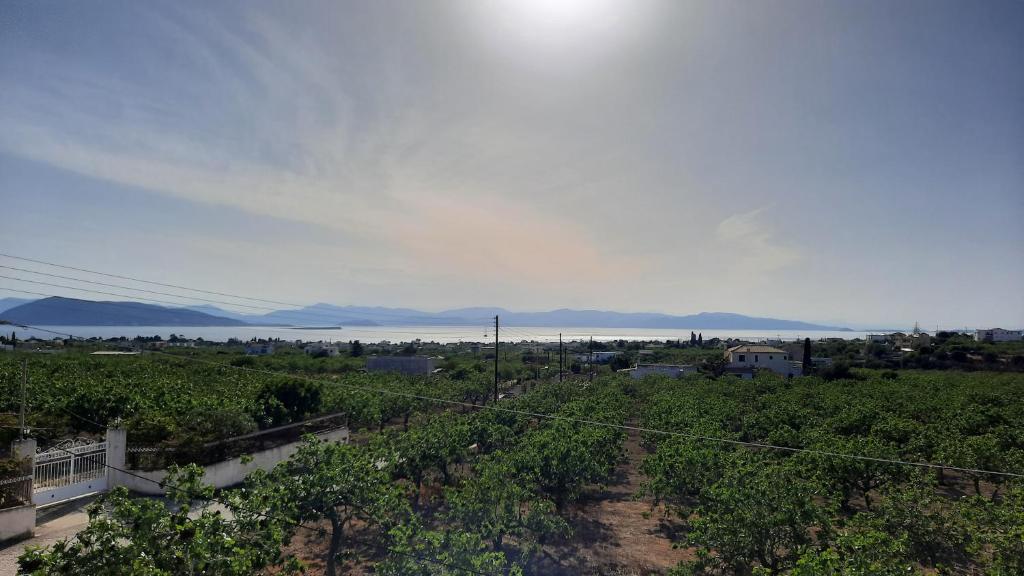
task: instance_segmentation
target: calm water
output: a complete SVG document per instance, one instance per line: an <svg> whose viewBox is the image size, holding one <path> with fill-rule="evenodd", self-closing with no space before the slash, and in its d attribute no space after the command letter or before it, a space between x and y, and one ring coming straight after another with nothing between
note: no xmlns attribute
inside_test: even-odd
<svg viewBox="0 0 1024 576"><path fill-rule="evenodd" d="M279 338L283 340L328 341L405 342L417 339L442 343L457 342L493 342L494 331L470 326L354 327L339 330L249 326L243 327L87 326L46 326L50 330L79 337L130 337L159 335L166 340L172 333L189 338L201 338L211 341L225 341L231 338L246 340L254 338ZM505 342L526 340L557 341L561 331L564 340L584 340L592 337L597 341L619 340L648 340L689 339L690 329L565 328L533 327L516 327L501 328L500 340ZM692 330L702 333L705 340L713 338L739 338L754 341L769 339L796 340L808 337L814 340L822 338L862 339L868 332L820 331L711 330ZM18 338L38 337L51 339L55 334L31 329L16 329Z"/></svg>

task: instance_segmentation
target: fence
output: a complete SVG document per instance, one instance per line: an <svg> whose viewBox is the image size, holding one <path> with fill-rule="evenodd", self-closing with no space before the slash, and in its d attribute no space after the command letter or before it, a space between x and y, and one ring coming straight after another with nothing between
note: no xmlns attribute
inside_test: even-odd
<svg viewBox="0 0 1024 576"><path fill-rule="evenodd" d="M34 487L36 491L59 488L106 476L106 442L93 442L77 439L63 442L35 456Z"/></svg>
<svg viewBox="0 0 1024 576"><path fill-rule="evenodd" d="M0 480L0 509L5 509L30 504L32 500L32 492L33 478L31 474L8 478Z"/></svg>
<svg viewBox="0 0 1024 576"><path fill-rule="evenodd" d="M36 440L31 438L20 439L12 444L13 459L0 459L0 510L13 509L22 506L46 506L105 491L110 487L121 485L149 493L155 488L149 484L134 486L137 475L143 474L159 482L170 464L196 463L205 468L211 482L220 488L241 481L247 473L256 468L268 469L293 454L302 435L313 433L328 441L348 442L348 432L344 413L338 413L205 444L128 448L124 429L108 429L105 440L95 441L84 439L68 440L42 451L36 451ZM242 455L252 455L254 460L243 462Z"/></svg>

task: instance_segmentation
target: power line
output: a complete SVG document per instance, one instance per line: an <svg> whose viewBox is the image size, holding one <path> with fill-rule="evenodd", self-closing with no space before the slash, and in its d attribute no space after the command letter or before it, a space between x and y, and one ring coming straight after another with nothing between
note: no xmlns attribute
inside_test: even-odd
<svg viewBox="0 0 1024 576"><path fill-rule="evenodd" d="M274 304L298 308L306 308L308 305L258 298L223 292L194 288L186 286L159 282L123 275L109 273L61 264L4 253L0 253L0 257L4 257L43 265L124 280L175 289L258 302ZM408 319L407 315L376 311L372 313L378 316ZM472 322L489 320L490 317L481 317L469 318L453 318L460 320ZM357 311L345 311L354 316L366 316L366 313ZM290 313L303 313L303 311L282 311ZM87 280L75 279L84 282L91 282ZM236 306L244 306L241 304L229 304ZM184 299L191 296L178 296ZM132 290L141 290L133 288L126 288ZM12 267L2 266L7 269ZM34 273L43 274L39 272Z"/></svg>
<svg viewBox="0 0 1024 576"><path fill-rule="evenodd" d="M744 441L675 431L668 431L645 427L611 423L551 414L538 413L493 405L483 405L454 400L435 398L411 393L349 384L339 381L323 380L297 374L226 364L189 356L182 356L160 351L151 351L151 353L231 369L280 377L290 378L328 385L336 385L365 392L370 392L470 408L495 411L542 419L555 420L622 430L676 437L754 448L775 450L793 453L803 453L836 458L875 462L931 469L940 469L967 473L992 475L1016 478L1024 478L1024 474L953 466L924 462L914 462L895 459L840 453L814 449L791 447L764 443Z"/></svg>
<svg viewBox="0 0 1024 576"><path fill-rule="evenodd" d="M465 338L469 336L460 332L421 330L415 328L427 328L426 326L409 329L402 327L381 326L373 328L341 328L344 333L367 333L387 336L387 331L414 336L447 337ZM295 330L301 330L301 327L291 328L284 326L264 326L253 324L244 324L242 325L220 326L216 328L245 328L258 329L264 332L274 332L295 335ZM59 303L38 302L34 305L56 308L71 306L75 306L74 302L87 302L94 306L103 306L109 308L114 308L116 304L101 301L64 298L69 302ZM55 295L1 286L0 290L4 290L44 297L59 297ZM53 284L0 276L0 278L4 278L58 287L65 286ZM87 289L68 287L72 289L96 292ZM312 315L316 313L297 312L298 314ZM168 302L181 308L182 304ZM126 295L121 296L142 299L138 297ZM59 331L58 335L69 335ZM189 328L189 326L182 326L181 328ZM473 328L473 326L466 326L466 328ZM105 292L99 292L105 294L110 294ZM158 302L165 303L161 301L152 300ZM0 312L1 317L4 312Z"/></svg>
<svg viewBox="0 0 1024 576"><path fill-rule="evenodd" d="M272 300L243 296L227 293L201 289L172 284L163 283L132 277L108 273L65 265L34 259L22 257L4 253L0 253L0 256L23 261L93 274L125 280L195 292L268 303L296 307L304 307L304 305Z"/></svg>
<svg viewBox="0 0 1024 576"><path fill-rule="evenodd" d="M181 303L130 295L116 293L64 285L2 275L0 275L0 278L40 285L100 294L117 297L126 298L171 305L177 307L185 306Z"/></svg>
<svg viewBox="0 0 1024 576"><path fill-rule="evenodd" d="M74 277L47 273L15 267L0 265L0 268L33 274L85 283L102 286L129 290L152 294L200 301L261 310L266 310L277 311L277 309L270 307L227 302L220 300L209 299L195 296L187 296L183 295L137 288L116 284L105 283Z"/></svg>

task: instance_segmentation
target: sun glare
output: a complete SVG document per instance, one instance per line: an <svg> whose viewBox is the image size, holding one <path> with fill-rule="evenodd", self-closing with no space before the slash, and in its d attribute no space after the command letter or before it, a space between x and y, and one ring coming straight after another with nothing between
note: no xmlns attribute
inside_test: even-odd
<svg viewBox="0 0 1024 576"><path fill-rule="evenodd" d="M606 49L615 48L636 37L641 33L649 11L650 2L619 0L496 0L473 3L474 16L473 21L476 32L484 36L486 42L507 56L541 64L576 58L582 55L594 55Z"/></svg>

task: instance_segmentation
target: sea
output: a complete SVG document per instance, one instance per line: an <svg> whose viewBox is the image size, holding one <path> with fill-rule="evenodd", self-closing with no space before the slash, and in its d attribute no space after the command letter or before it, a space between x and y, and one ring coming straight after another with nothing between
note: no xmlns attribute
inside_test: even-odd
<svg viewBox="0 0 1024 576"><path fill-rule="evenodd" d="M461 326L367 326L333 328L315 327L247 326L216 327L150 326L47 326L37 329L8 326L2 331L9 334L12 328L19 340L33 337L48 339L62 335L66 337L87 338L97 337L105 339L118 337L155 336L167 339L173 334L184 338L223 342L233 338L241 340L266 339L337 342L359 341L369 343L388 341L394 343L417 341L444 343L471 342L492 343L495 337L493 327ZM594 340L599 341L628 340L689 340L691 329L595 328L591 327L568 327L562 328L519 326L499 327L499 341L504 342L534 341L539 342L558 342L560 333L564 341ZM868 332L861 331L725 330L692 329L694 333L702 334L704 340L735 338L754 342L767 341L796 341L808 337L814 340L829 338L851 339L864 338Z"/></svg>

